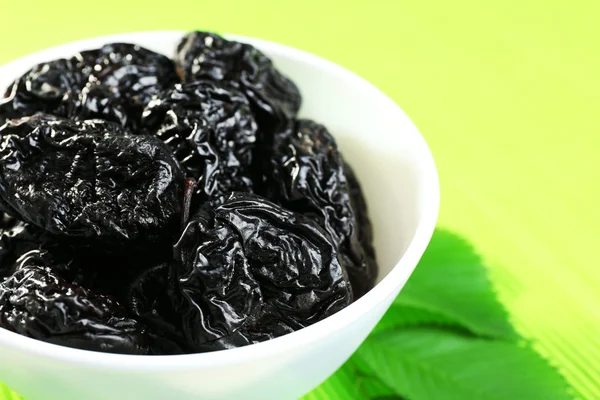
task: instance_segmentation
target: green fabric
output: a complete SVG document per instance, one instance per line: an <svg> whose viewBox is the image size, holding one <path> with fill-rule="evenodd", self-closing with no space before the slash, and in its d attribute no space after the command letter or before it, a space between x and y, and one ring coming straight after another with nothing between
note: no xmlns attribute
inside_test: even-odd
<svg viewBox="0 0 600 400"><path fill-rule="evenodd" d="M485 261L490 277L518 332L535 340L537 350L557 366L581 398L600 399L600 277L597 244L600 237L600 192L597 185L600 150L600 100L599 3L595 0L543 0L488 2L478 0L430 1L353 0L341 2L331 0L277 1L189 1L158 3L136 0L125 1L81 2L29 0L0 0L0 63L57 44L105 34L130 31L173 29L204 29L260 37L307 50L351 69L388 93L413 119L431 146L440 173L442 198L439 226L470 241ZM0 400L11 397L0 388Z"/></svg>

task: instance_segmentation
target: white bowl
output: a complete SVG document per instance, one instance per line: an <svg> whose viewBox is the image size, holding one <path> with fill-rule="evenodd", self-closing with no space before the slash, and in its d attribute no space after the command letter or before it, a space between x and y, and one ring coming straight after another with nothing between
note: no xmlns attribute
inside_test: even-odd
<svg viewBox="0 0 600 400"><path fill-rule="evenodd" d="M243 37L227 37L255 45L273 59L277 67L296 82L304 96L301 115L323 123L333 133L348 161L353 166L365 192L375 233L375 243L380 269L379 282L375 288L344 310L312 326L274 340L246 347L210 353L178 356L131 356L97 353L62 347L33 340L0 328L0 379L29 400L104 400L131 399L161 400L174 397L179 400L204 399L246 399L275 400L296 399L319 385L350 357L384 314L407 280L429 242L436 222L439 204L439 185L434 160L422 136L401 109L383 93L361 78L337 65L313 55L275 43ZM4 87L36 63L70 55L77 51L97 47L110 42L132 42L171 56L183 32L142 32L101 37L68 44L42 51L0 67L0 89Z"/></svg>

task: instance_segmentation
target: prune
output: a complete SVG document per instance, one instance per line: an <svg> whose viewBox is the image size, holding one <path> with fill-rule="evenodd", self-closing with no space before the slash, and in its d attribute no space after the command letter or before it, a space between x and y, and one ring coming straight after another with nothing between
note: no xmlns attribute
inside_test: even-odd
<svg viewBox="0 0 600 400"><path fill-rule="evenodd" d="M148 354L149 342L144 326L126 315L126 310L110 297L95 293L82 287L70 284L47 268L36 265L34 257L29 265L23 265L9 278L0 285L0 327L13 331L26 336L51 343L76 348L104 352L131 354Z"/></svg>
<svg viewBox="0 0 600 400"><path fill-rule="evenodd" d="M356 220L356 228L358 232L358 239L369 260L370 265L376 265L376 257L375 250L373 246L373 230L371 222L368 215L367 205L359 182L352 168L348 163L344 163L344 171L350 192L350 198L353 211L354 209Z"/></svg>
<svg viewBox="0 0 600 400"><path fill-rule="evenodd" d="M5 220L14 222L5 224L7 228L0 231L0 276L7 276L24 265L30 265L32 259L36 260L36 265L51 268L60 277L75 285L79 285L112 296L120 302L127 302L129 286L138 276L143 271L172 258L171 246L167 244L158 248L146 249L142 252L131 248L121 249L111 249L105 246L96 246L70 240L62 241L39 228L7 216ZM8 229L9 225L15 226Z"/></svg>
<svg viewBox="0 0 600 400"><path fill-rule="evenodd" d="M144 108L154 96L180 81L174 62L167 57L137 45L126 43L113 43L106 45L99 49L81 52L79 56L85 64L94 66L86 88L87 92L83 90L78 103L81 110L80 118L102 118L108 116L110 120L124 123L129 127L136 130ZM122 117L125 112L126 118Z"/></svg>
<svg viewBox="0 0 600 400"><path fill-rule="evenodd" d="M293 211L301 213L318 222L331 236L338 247L343 266L347 268L356 298L360 297L373 287L377 272L376 263L367 257L359 239L360 223L364 223L365 218L361 221L357 220L357 214L352 205L351 192L344 170L344 162L334 139L324 126L309 120L298 120L292 127L274 136L269 179L267 186L267 197ZM369 241L368 235L363 234L364 239Z"/></svg>
<svg viewBox="0 0 600 400"><path fill-rule="evenodd" d="M32 256L39 254L39 259L45 258L47 253L53 252L57 255L61 255L62 259L68 262L72 255L69 251L69 246L64 246L42 230L24 222L3 212L1 215L0 242L0 279L10 275L15 269L21 261L20 258L28 254Z"/></svg>
<svg viewBox="0 0 600 400"><path fill-rule="evenodd" d="M132 129L137 130L142 111L154 95L180 81L173 61L166 57L137 45L124 43L111 43L99 49L83 51L68 59L61 59L37 65L14 82L7 90L4 99L0 101L0 120L19 118L41 112L80 120L100 118L119 123Z"/></svg>
<svg viewBox="0 0 600 400"><path fill-rule="evenodd" d="M63 99L68 98L72 91L78 92L86 83L88 78L79 59L74 58L70 59L60 59L36 65L15 81L6 91L4 98L0 100L0 125L7 119L13 119L34 114L40 112L62 114L66 114L66 105Z"/></svg>
<svg viewBox="0 0 600 400"><path fill-rule="evenodd" d="M142 272L159 264L171 260L171 247L164 245L159 249L149 248L137 249L125 248L112 250L105 247L93 246L71 245L67 242L51 248L46 244L40 245L41 250L49 252L53 260L57 260L59 264L53 268L61 277L74 284L112 296L122 304L127 304L129 287Z"/></svg>
<svg viewBox="0 0 600 400"><path fill-rule="evenodd" d="M80 91L74 91L65 96L63 108L64 112L56 113L70 117L76 120L101 119L106 121L115 122L124 127L132 127L137 129L139 124L139 115L131 115L123 99L114 96L109 88L95 84L88 84Z"/></svg>
<svg viewBox="0 0 600 400"><path fill-rule="evenodd" d="M0 128L0 196L8 207L7 213L16 214L26 221L42 228L54 235L99 240L104 243L122 245L126 243L169 241L178 224L181 210L183 175L172 154L157 137L129 134L116 124L96 121L76 122L37 115L16 121L9 121Z"/></svg>
<svg viewBox="0 0 600 400"><path fill-rule="evenodd" d="M153 349L154 354L178 354L187 353L178 318L174 313L169 293L169 284L170 262L164 262L142 272L129 287L128 305L131 312L136 318L151 327L155 337Z"/></svg>
<svg viewBox="0 0 600 400"><path fill-rule="evenodd" d="M190 82L205 79L219 81L226 81L242 90L249 98L253 107L258 123L262 130L271 132L280 128L287 120L296 117L301 105L301 95L296 85L276 69L271 60L260 51L251 45L234 41L229 41L213 33L196 31L186 34L177 47L175 61L183 72L184 80Z"/></svg>
<svg viewBox="0 0 600 400"><path fill-rule="evenodd" d="M181 85L179 84L155 98L144 111L142 123L146 130L161 138L171 149L182 166L187 176L198 179L198 189L204 199L214 199L221 202L226 195L233 191L252 191L252 175L253 151L256 141L257 127L247 99L240 91L224 83L204 81Z"/></svg>
<svg viewBox="0 0 600 400"><path fill-rule="evenodd" d="M315 223L300 215L286 210L261 197L248 193L232 193L222 205L212 208L205 204L187 225L175 247L175 260L171 272L170 297L188 348L194 351L209 351L254 343L286 334L312 324L340 310L352 302L353 296L346 272L340 264L337 253L327 234Z"/></svg>
<svg viewBox="0 0 600 400"><path fill-rule="evenodd" d="M26 225L26 224L9 215L2 212L0 220L0 281L6 276L10 274L17 257L17 253L15 247L22 242L14 237L19 237Z"/></svg>

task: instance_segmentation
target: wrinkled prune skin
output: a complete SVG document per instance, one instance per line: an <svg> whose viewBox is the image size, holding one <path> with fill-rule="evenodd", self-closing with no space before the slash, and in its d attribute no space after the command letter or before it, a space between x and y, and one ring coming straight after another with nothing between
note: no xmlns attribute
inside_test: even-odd
<svg viewBox="0 0 600 400"><path fill-rule="evenodd" d="M130 248L113 250L104 246L99 247L70 240L61 241L36 226L20 221L6 214L2 214L0 221L0 281L25 265L31 265L31 260L35 259L36 265L50 268L59 276L69 282L113 297L123 304L127 303L129 292L129 285L144 271L157 264L166 262L172 258L172 247L167 244L159 248L147 249L142 252Z"/></svg>
<svg viewBox="0 0 600 400"><path fill-rule="evenodd" d="M40 113L49 113L64 117L81 120L100 118L121 124L137 132L142 112L153 96L180 81L174 62L167 57L137 45L125 43L112 43L97 49L80 52L68 59L60 59L36 65L13 83L6 91L4 99L0 100L0 124L6 119L13 119Z"/></svg>
<svg viewBox="0 0 600 400"><path fill-rule="evenodd" d="M217 340L234 332L246 323L248 318L257 312L263 301L259 285L250 268L250 263L244 249L244 244L235 228L223 221L214 221L219 217L208 212L200 211L185 229L176 247L175 259L181 262L181 266L177 269L177 293L181 299L176 305L182 322L182 327L186 340L193 346L201 346L205 343Z"/></svg>
<svg viewBox="0 0 600 400"><path fill-rule="evenodd" d="M188 223L175 247L175 261L170 272L173 281L170 288L172 306L180 320L180 325L188 348L195 353L241 346L266 340L292 332L324 319L350 304L353 300L352 290L346 272L339 262L335 247L326 233L317 224L301 215L286 210L261 197L248 193L232 193L222 205L213 208L205 205Z"/></svg>
<svg viewBox="0 0 600 400"><path fill-rule="evenodd" d="M78 92L87 83L88 77L80 61L75 58L70 59L60 59L36 65L15 81L6 91L3 99L0 99L0 125L7 119L14 119L39 113L45 113L66 114L68 102L62 100L72 95L72 90Z"/></svg>
<svg viewBox="0 0 600 400"><path fill-rule="evenodd" d="M299 120L288 129L274 136L270 164L266 196L286 208L304 215L319 223L331 236L338 249L343 266L347 269L356 299L360 297L373 287L377 273L377 263L366 255L360 240L360 223L352 204L351 189L344 171L344 162L333 137L324 126L310 120ZM369 235L362 234L366 241Z"/></svg>
<svg viewBox="0 0 600 400"><path fill-rule="evenodd" d="M195 31L184 36L177 47L175 61L179 68L183 71L184 81L189 82L204 80L226 81L242 90L249 98L253 107L260 129L269 132L277 130L284 126L287 120L295 117L300 109L302 98L297 86L275 68L271 60L260 51L251 45L227 40L214 33Z"/></svg>
<svg viewBox="0 0 600 400"><path fill-rule="evenodd" d="M354 209L356 220L356 228L358 231L358 238L366 255L369 259L368 261L369 265L376 265L376 255L373 243L373 231L372 224L369 218L367 204L360 184L354 171L348 163L344 162L343 168L347 181L350 192L350 198L353 211Z"/></svg>
<svg viewBox="0 0 600 400"><path fill-rule="evenodd" d="M168 57L135 44L125 43L114 43L105 45L97 50L90 50L79 53L82 59L87 60L84 64L94 65L92 75L97 82L111 89L112 93L119 97L131 99L132 103L143 107L159 92L180 81L174 62Z"/></svg>
<svg viewBox="0 0 600 400"><path fill-rule="evenodd" d="M36 265L52 269L56 274L70 283L84 287L113 297L123 304L127 304L130 284L144 271L151 268L155 265L167 262L172 258L172 247L168 244L155 248L138 251L130 248L120 249L114 249L104 246L99 247L69 239L62 241L37 227L17 220L4 214L4 223L5 229L0 230L0 276L3 271L5 277L24 266L31 265L31 260L35 259Z"/></svg>
<svg viewBox="0 0 600 400"><path fill-rule="evenodd" d="M0 285L0 327L36 339L68 347L103 352L127 354L148 354L149 342L144 326L126 315L126 310L110 297L95 293L82 287L71 284L56 275L51 269L39 266L33 262L28 265L23 265L9 278Z"/></svg>
<svg viewBox="0 0 600 400"><path fill-rule="evenodd" d="M121 123L136 131L144 108L154 96L180 81L174 62L167 57L135 44L123 43L114 43L106 45L99 49L81 52L78 56L83 60L85 65L93 66L86 88L82 90L78 100L78 104L81 111L77 114L81 119L104 118Z"/></svg>
<svg viewBox="0 0 600 400"><path fill-rule="evenodd" d="M63 112L55 113L77 120L99 119L117 123L121 126L138 130L139 120L140 116L130 112L127 106L126 101L119 97L115 97L107 87L96 84L88 84L80 91L74 91L69 93L64 99Z"/></svg>
<svg viewBox="0 0 600 400"><path fill-rule="evenodd" d="M119 246L130 245L134 243L155 243L171 240L180 220L183 175L176 161L166 146L156 137L130 134L116 124L97 121L77 122L39 115L8 122L0 128L0 194L6 211L57 236L86 239Z"/></svg>
<svg viewBox="0 0 600 400"><path fill-rule="evenodd" d="M202 81L183 85L179 84L155 98L144 111L142 123L147 132L156 135L168 145L184 170L187 177L195 178L198 182L197 188L202 201L211 200L222 202L226 196L233 191L251 192L253 188L252 174L253 152L257 139L257 126L246 97L238 90L221 82Z"/></svg>
<svg viewBox="0 0 600 400"><path fill-rule="evenodd" d="M142 272L132 283L129 288L127 303L130 311L135 318L151 327L155 337L152 350L153 354L183 354L188 353L178 319L174 313L172 304L169 295L169 288L170 282L169 277L171 261L161 263Z"/></svg>
<svg viewBox="0 0 600 400"><path fill-rule="evenodd" d="M68 242L64 243L58 242L41 230L37 229L31 225L19 223L25 227L12 240L13 257L18 256L13 266L9 271L13 274L20 270L29 268L33 265L49 271L72 285L106 295L120 304L128 304L130 286L142 272L144 274L156 268L151 266L168 264L167 261L157 262L155 256L170 261L170 257L153 250L145 257L142 253L128 252L114 253L92 247L73 246ZM144 327L145 340L148 347L148 354L182 354L183 350L175 343L168 339L164 333L151 330ZM163 287L156 290L153 295L166 291ZM139 317L133 313L132 317Z"/></svg>
<svg viewBox="0 0 600 400"><path fill-rule="evenodd" d="M4 213L2 213L0 219L0 281L5 277L12 273L12 268L19 254L21 253L18 248L23 246L25 251L36 246L28 240L23 241L20 237L27 225L14 217Z"/></svg>
<svg viewBox="0 0 600 400"><path fill-rule="evenodd" d="M14 217L2 212L1 216L0 241L0 282L3 277L11 275L21 262L21 258L28 254L45 260L52 261L52 258L47 258L51 254L55 254L67 267L73 257L72 247L61 243L41 229L21 221Z"/></svg>

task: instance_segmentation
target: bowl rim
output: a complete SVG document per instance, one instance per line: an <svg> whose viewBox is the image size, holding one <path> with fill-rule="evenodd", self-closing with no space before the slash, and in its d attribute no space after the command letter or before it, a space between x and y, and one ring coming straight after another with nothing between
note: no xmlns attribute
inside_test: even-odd
<svg viewBox="0 0 600 400"><path fill-rule="evenodd" d="M410 129L405 134L414 136L415 146L423 158L420 181L426 194L421 205L423 211L414 235L402 257L384 278L371 290L362 297L344 309L329 317L301 330L267 341L243 347L198 354L150 356L146 355L126 355L105 353L69 348L40 341L0 328L0 352L4 348L29 354L33 356L96 368L108 367L116 371L135 371L140 372L184 370L239 364L268 357L303 347L351 324L381 303L395 295L409 277L429 243L437 221L440 199L439 178L434 160L427 143L414 124L401 108L383 92L361 77L339 65L311 53L285 45L253 37L222 33L225 38L250 43L264 49L271 50L286 58L308 62L320 68L329 70L361 86L377 92L385 101L391 104ZM110 42L135 42L142 38L146 41L153 36L161 38L183 36L187 31L171 30L152 30L111 34L74 41L32 53L0 66L0 71L22 65L29 67L47 57L73 53L84 47L94 48Z"/></svg>

